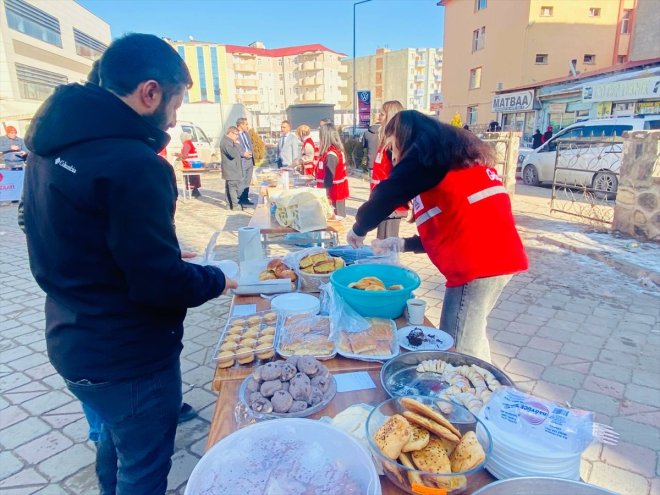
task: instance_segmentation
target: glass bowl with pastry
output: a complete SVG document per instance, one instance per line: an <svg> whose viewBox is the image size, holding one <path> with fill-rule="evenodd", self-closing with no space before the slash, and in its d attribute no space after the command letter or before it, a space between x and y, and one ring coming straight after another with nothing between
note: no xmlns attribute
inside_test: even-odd
<svg viewBox="0 0 660 495"><path fill-rule="evenodd" d="M477 417L462 406L429 397L416 396L390 399L382 403L373 410L367 419L366 428L369 445L375 457L380 463L387 478L406 493L432 493L431 489L447 490L441 493L456 494L479 487L479 478L488 476L484 468L492 449L491 435ZM480 428L480 439L476 435L477 424Z"/></svg>
<svg viewBox="0 0 660 495"><path fill-rule="evenodd" d="M351 265L336 271L330 276L330 281L333 287L346 303L362 316L395 319L402 315L407 301L413 292L421 283L419 276L411 270L400 266L384 264L367 263Z"/></svg>

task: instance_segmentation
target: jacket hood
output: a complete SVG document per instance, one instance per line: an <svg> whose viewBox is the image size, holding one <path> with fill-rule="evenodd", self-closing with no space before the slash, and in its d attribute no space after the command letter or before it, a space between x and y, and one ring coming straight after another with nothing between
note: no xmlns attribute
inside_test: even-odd
<svg viewBox="0 0 660 495"><path fill-rule="evenodd" d="M92 84L81 85L77 83L59 86L37 111L25 137L26 146L33 152L42 156L49 156L71 146L100 139L132 139L142 141L157 152L166 146L170 138L167 133L151 125L115 95L104 89Z"/></svg>

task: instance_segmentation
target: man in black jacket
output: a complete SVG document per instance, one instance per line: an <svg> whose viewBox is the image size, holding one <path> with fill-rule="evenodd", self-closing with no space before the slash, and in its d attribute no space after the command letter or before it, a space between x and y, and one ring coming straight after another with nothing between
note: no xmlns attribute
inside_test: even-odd
<svg viewBox="0 0 660 495"><path fill-rule="evenodd" d="M376 113L376 123L367 128L362 137L363 143L363 148L366 148L367 152L367 166L370 176L372 171L374 162L379 144L379 137L378 132L380 128L381 112Z"/></svg>
<svg viewBox="0 0 660 495"><path fill-rule="evenodd" d="M222 178L225 180L225 189L227 201L229 209L233 210L239 207L243 209L239 199L242 192L245 180L244 173L241 162L241 146L239 140L239 129L232 125L220 141Z"/></svg>
<svg viewBox="0 0 660 495"><path fill-rule="evenodd" d="M179 357L182 347L183 322L188 307L198 306L237 285L218 269L183 262L174 229L174 215L177 193L173 170L167 161L156 154L170 140L165 130L176 123L176 111L191 80L186 64L169 45L154 35L132 34L112 42L98 63L99 85L61 85L39 109L25 139L32 152L27 162L24 200L25 224L32 274L46 294L46 340L50 360L73 394L98 414L103 423L96 465L102 494L165 494L174 445L174 438L181 401L181 379Z"/></svg>

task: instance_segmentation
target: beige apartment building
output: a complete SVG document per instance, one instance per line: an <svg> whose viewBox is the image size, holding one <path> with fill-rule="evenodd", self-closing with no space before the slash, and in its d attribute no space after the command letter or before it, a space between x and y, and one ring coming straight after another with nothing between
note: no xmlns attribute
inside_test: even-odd
<svg viewBox="0 0 660 495"><path fill-rule="evenodd" d="M72 0L0 0L0 120L6 125L15 125L22 134L37 108L53 91L60 84L85 81L93 63L103 52L111 41L110 28L108 24Z"/></svg>
<svg viewBox="0 0 660 495"><path fill-rule="evenodd" d="M344 54L329 49L319 44L296 46L268 50L260 41L247 46L242 46L196 41L177 41L167 40L185 60L190 70L194 84L186 96L186 103L206 102L221 103L225 105L240 103L253 113L270 114L281 114L289 105L305 103L330 103L338 107L347 96L341 90L346 87L346 66L341 63Z"/></svg>
<svg viewBox="0 0 660 495"><path fill-rule="evenodd" d="M491 108L494 92L509 88L572 74L580 74L629 61L637 0L442 0L437 4L444 7L444 73L450 75L443 80L443 92L444 107L440 117L448 122L457 112L464 122L471 125L488 123L496 117Z"/></svg>
<svg viewBox="0 0 660 495"><path fill-rule="evenodd" d="M440 96L441 88L443 61L443 50L434 48L410 48L391 51L384 48L376 49L376 54L356 58L356 70L357 90L370 90L372 101L372 113L376 112L386 100L399 100L406 108L418 110L427 113L431 113L431 102L433 95ZM353 104L352 94L353 82L353 59L345 61L348 70L347 75L348 83L345 88L346 97L342 109L351 109Z"/></svg>

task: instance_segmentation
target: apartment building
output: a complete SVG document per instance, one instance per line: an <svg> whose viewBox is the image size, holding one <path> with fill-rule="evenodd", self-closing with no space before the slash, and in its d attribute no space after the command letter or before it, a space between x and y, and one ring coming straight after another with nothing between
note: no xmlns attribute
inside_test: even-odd
<svg viewBox="0 0 660 495"><path fill-rule="evenodd" d="M196 41L177 41L167 40L185 60L193 76L194 85L186 96L187 104L204 101L227 104L242 103L249 111L266 114L283 112L290 104L313 103L331 103L337 107L346 97L342 90L346 85L346 67L341 62L344 54L331 50L319 44L296 46L268 50L260 41L247 46L242 46Z"/></svg>
<svg viewBox="0 0 660 495"><path fill-rule="evenodd" d="M72 0L0 0L0 117L5 124L14 124L22 134L27 124L38 107L53 91L60 84L85 81L94 61L100 57L111 41L110 28L108 24Z"/></svg>
<svg viewBox="0 0 660 495"><path fill-rule="evenodd" d="M456 112L470 125L485 124L498 117L491 107L494 92L554 78L593 71L613 65L626 63L629 59L637 0L442 0L437 4L444 7L444 73L452 75L443 81L444 108L441 114L442 120L449 121Z"/></svg>
<svg viewBox="0 0 660 495"><path fill-rule="evenodd" d="M385 48L376 49L376 54L355 58L356 90L372 90L372 111L376 112L386 100L398 100L407 108L421 111L427 113L431 113L431 98L434 94L439 95L441 91L443 60L443 50L434 48L409 48L391 51ZM345 109L352 108L353 68L354 60L350 59L345 62L348 70L346 90L346 102L341 106Z"/></svg>

